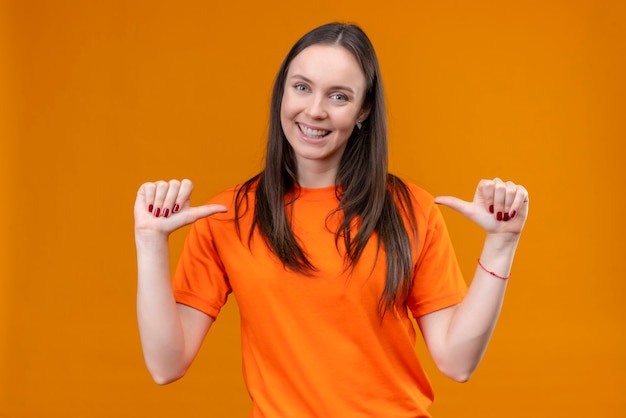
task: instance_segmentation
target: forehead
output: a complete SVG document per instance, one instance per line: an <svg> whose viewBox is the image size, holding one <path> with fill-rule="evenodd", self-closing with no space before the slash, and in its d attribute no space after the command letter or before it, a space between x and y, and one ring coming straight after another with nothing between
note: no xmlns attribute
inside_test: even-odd
<svg viewBox="0 0 626 418"><path fill-rule="evenodd" d="M365 76L355 56L345 48L341 46L316 44L308 47L303 50L294 58L290 64L287 77L302 76L312 80L314 83L336 85L348 85L360 91L364 90L365 86Z"/></svg>

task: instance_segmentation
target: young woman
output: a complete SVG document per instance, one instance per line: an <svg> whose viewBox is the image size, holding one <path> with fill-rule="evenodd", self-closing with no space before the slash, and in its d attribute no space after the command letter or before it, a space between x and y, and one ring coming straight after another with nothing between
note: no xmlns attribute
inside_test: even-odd
<svg viewBox="0 0 626 418"><path fill-rule="evenodd" d="M148 182L139 189L134 210L138 268L138 318L146 365L157 383L165 384L183 376L231 291L236 295L240 310L244 377L253 401L252 417L425 417L434 395L414 350L416 334L408 313L416 318L431 355L442 372L456 381L466 381L479 363L497 321L516 247L528 212L528 195L524 187L497 179L479 181L472 203L449 197L432 198L427 192L388 173L386 112L380 72L375 52L367 36L355 25L329 24L310 31L293 46L278 72L273 91L265 168L259 175L223 193L204 206L190 207L191 181ZM457 210L486 230L486 239L470 288L466 289L437 203ZM170 282L167 236L176 229L193 223L174 277Z"/></svg>

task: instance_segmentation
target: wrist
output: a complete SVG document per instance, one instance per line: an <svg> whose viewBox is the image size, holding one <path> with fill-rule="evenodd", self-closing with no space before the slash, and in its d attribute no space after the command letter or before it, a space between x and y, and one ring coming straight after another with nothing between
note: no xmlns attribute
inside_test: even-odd
<svg viewBox="0 0 626 418"><path fill-rule="evenodd" d="M500 233L498 234L488 234L486 238L482 253L479 258L478 265L480 269L493 276L503 279L510 277L512 265L519 239L519 234Z"/></svg>
<svg viewBox="0 0 626 418"><path fill-rule="evenodd" d="M169 234L161 231L145 230L139 230L135 229L135 242L137 247L148 248L158 246L167 245L168 241Z"/></svg>
<svg viewBox="0 0 626 418"><path fill-rule="evenodd" d="M506 276L501 275L491 270L490 270L483 265L480 259L481 258L478 258L477 263L480 268L485 272L489 274L494 277L504 280L508 280L511 276L510 270L510 266Z"/></svg>
<svg viewBox="0 0 626 418"><path fill-rule="evenodd" d="M493 251L509 253L507 252L514 252L519 242L521 234L517 233L487 233L485 240L485 247Z"/></svg>

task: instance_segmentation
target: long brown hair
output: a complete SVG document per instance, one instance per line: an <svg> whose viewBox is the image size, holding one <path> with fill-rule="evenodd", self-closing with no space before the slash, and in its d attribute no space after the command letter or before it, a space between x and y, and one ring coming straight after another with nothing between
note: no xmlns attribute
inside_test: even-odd
<svg viewBox="0 0 626 418"><path fill-rule="evenodd" d="M376 232L378 249L382 246L386 253L387 276L384 289L379 302L379 313L382 318L387 310L405 304L411 290L413 264L411 242L407 228L416 236L416 224L408 188L400 179L388 173L388 136L384 93L378 61L373 46L367 36L358 26L351 24L331 23L312 30L296 42L283 61L274 83L270 112L270 121L264 170L241 186L236 195L235 206L237 230L239 231L239 218L247 208L247 194L255 188L254 218L248 238L250 240L256 227L267 244L287 268L307 275L316 269L296 240L287 213L287 208L297 197L297 169L294 153L286 138L281 125L281 103L290 62L304 49L315 44L335 45L343 47L355 56L365 76L367 87L363 106L369 107L370 112L360 129L354 129L342 155L336 179L338 205L336 211L343 212L343 220L335 234L336 243L344 239L347 265L352 267L358 262L371 235ZM289 192L293 196L290 203L285 204L285 197Z"/></svg>

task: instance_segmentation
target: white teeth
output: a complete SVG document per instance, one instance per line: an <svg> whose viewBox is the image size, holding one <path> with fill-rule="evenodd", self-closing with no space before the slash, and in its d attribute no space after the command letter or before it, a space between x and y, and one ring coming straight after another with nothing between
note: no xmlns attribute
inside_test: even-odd
<svg viewBox="0 0 626 418"><path fill-rule="evenodd" d="M328 134L329 131L312 129L302 125L298 124L298 125L300 129L306 136L311 137L322 137Z"/></svg>

